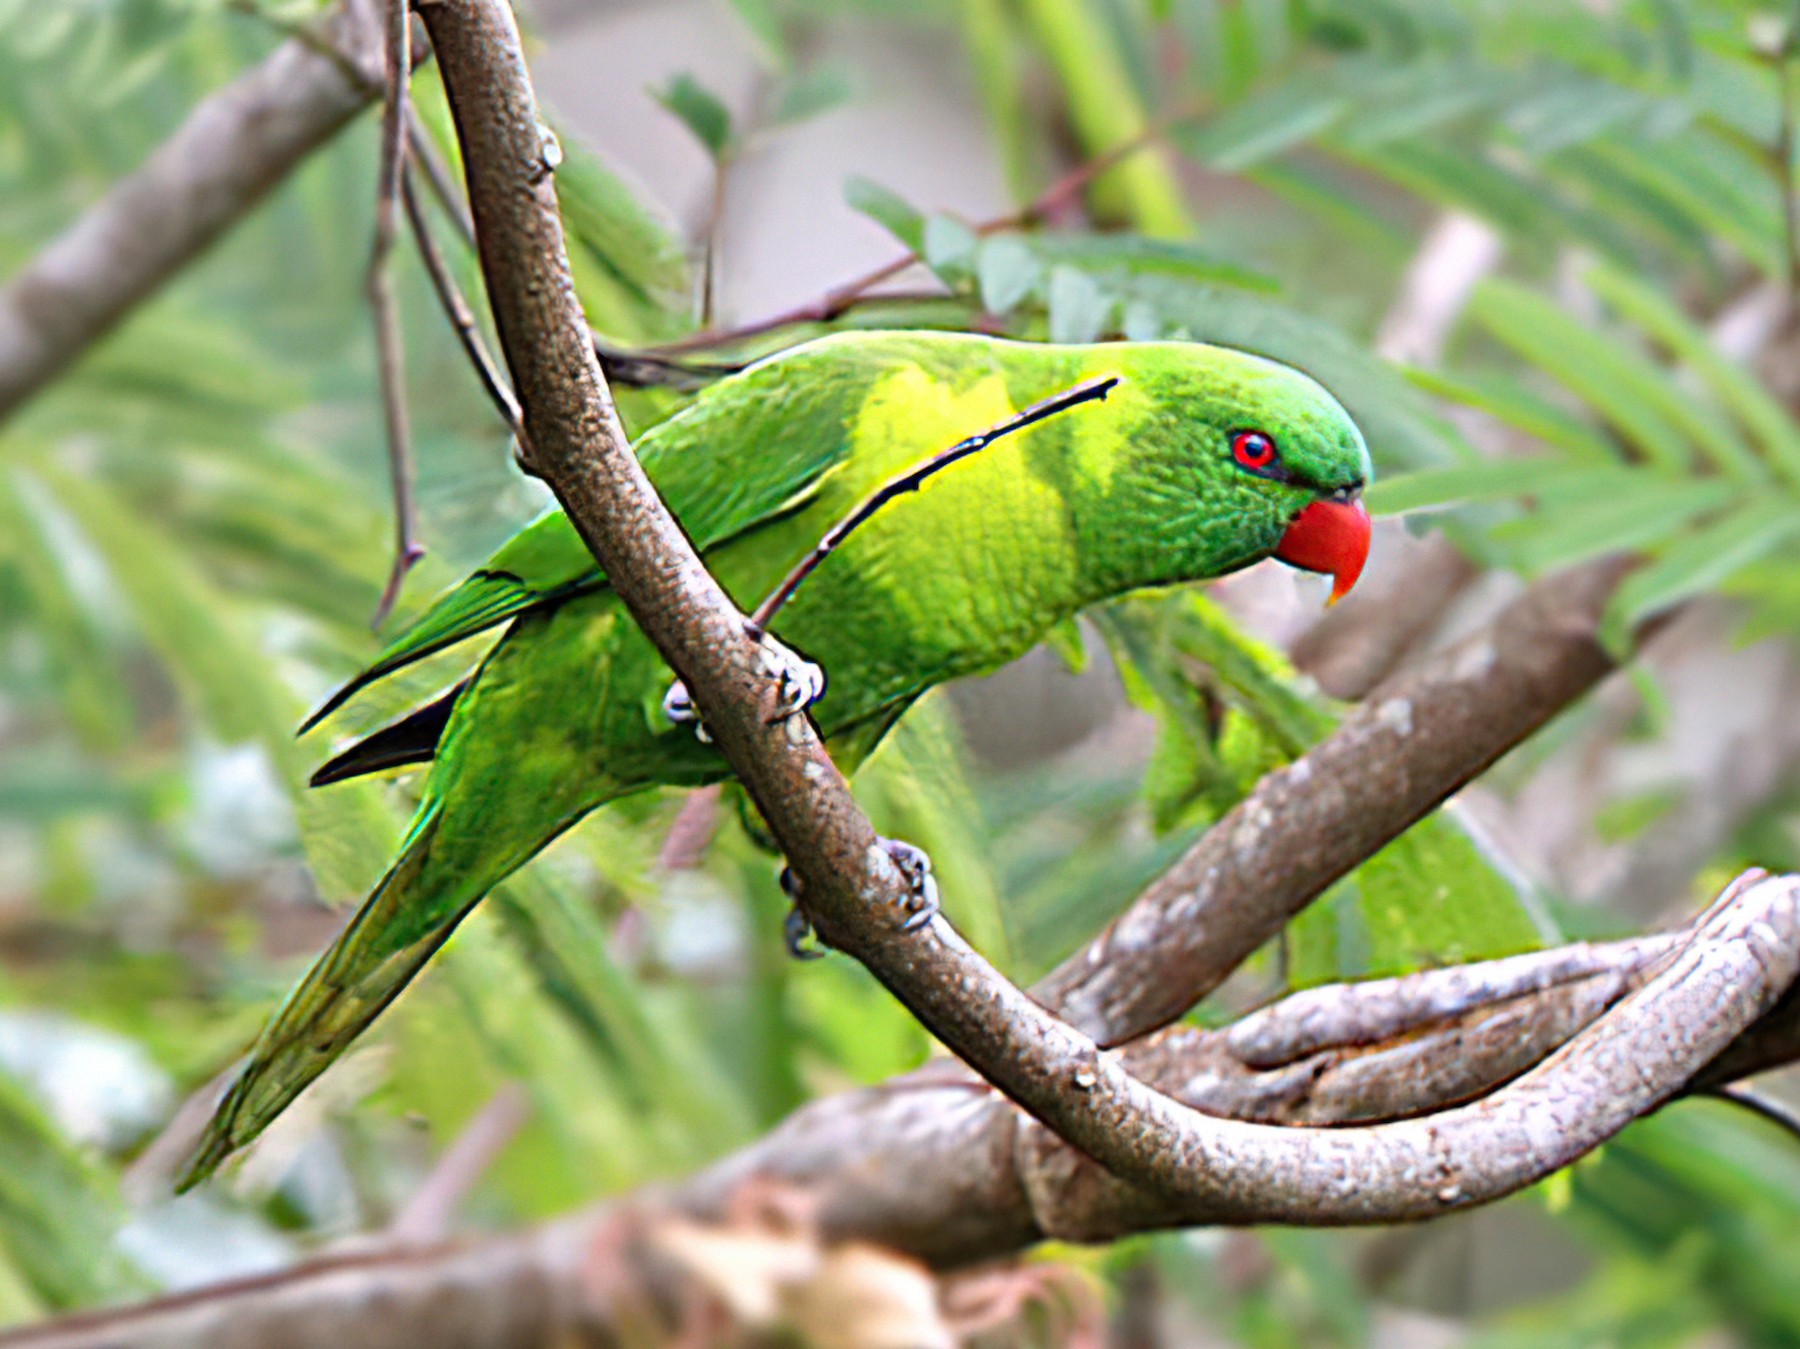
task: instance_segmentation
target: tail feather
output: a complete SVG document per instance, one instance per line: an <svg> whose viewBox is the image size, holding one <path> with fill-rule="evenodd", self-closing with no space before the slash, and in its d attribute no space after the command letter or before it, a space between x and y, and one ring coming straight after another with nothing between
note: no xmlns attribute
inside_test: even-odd
<svg viewBox="0 0 1800 1349"><path fill-rule="evenodd" d="M459 885L449 891L431 894L428 854L434 827L428 819L412 835L404 851L324 957L317 962L255 1044L249 1060L214 1115L176 1189L183 1192L207 1178L227 1156L253 1140L385 1010L443 944L488 889Z"/></svg>

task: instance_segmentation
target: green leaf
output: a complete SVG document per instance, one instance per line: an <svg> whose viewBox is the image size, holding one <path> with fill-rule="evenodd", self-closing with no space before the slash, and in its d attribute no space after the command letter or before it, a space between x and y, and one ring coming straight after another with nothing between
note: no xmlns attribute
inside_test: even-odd
<svg viewBox="0 0 1800 1349"><path fill-rule="evenodd" d="M1355 871L1358 910L1366 928L1370 976L1396 975L1428 965L1461 963L1535 949L1556 936L1546 918L1534 917L1523 885L1500 868L1475 842L1454 812L1439 811L1391 843Z"/></svg>
<svg viewBox="0 0 1800 1349"><path fill-rule="evenodd" d="M1667 202L1677 211L1703 224L1707 231L1735 248L1773 281L1782 279L1782 225L1775 204L1777 197L1756 167L1725 162L1743 153L1722 138L1690 133L1674 140L1643 147L1619 140L1596 141L1590 149L1626 177ZM1759 188L1752 190L1748 180L1762 178Z"/></svg>
<svg viewBox="0 0 1800 1349"><path fill-rule="evenodd" d="M147 1291L147 1281L125 1261L112 1241L122 1214L115 1188L69 1146L46 1115L11 1077L0 1071L0 1251L45 1305L68 1310Z"/></svg>
<svg viewBox="0 0 1800 1349"><path fill-rule="evenodd" d="M1571 478L1578 478L1584 486L1595 483L1595 470L1549 457L1505 457L1448 467L1428 469L1379 481L1370 487L1365 498L1370 512L1377 515L1399 514L1428 509L1440 509L1477 502L1519 497L1541 492ZM1601 471L1623 480L1631 474L1628 469Z"/></svg>
<svg viewBox="0 0 1800 1349"><path fill-rule="evenodd" d="M979 238L964 221L945 213L933 212L925 221L922 238L924 262L952 289L960 289L974 274Z"/></svg>
<svg viewBox="0 0 1800 1349"><path fill-rule="evenodd" d="M1062 263L1081 268L1103 281L1113 278L1141 279L1152 285L1157 277L1203 284L1222 284L1242 289L1272 293L1280 289L1279 280L1265 273L1248 268L1185 241L1160 239L1129 232L1099 234L1049 233L1029 236L1030 247L1047 267Z"/></svg>
<svg viewBox="0 0 1800 1349"><path fill-rule="evenodd" d="M660 335L657 319L666 327L666 311L681 309L689 292L690 283L685 253L669 220L645 204L619 176L569 135L562 138L565 156L554 177L560 210L569 234L578 287L592 320L610 331L630 327L599 304L590 272L598 271L633 303L629 318L648 335Z"/></svg>
<svg viewBox="0 0 1800 1349"><path fill-rule="evenodd" d="M40 485L21 469L9 474L0 469L0 572L10 565L20 582L34 632L43 643L53 686L73 726L91 748L117 744L129 732L134 700L120 664L121 654L76 582L82 568L70 541L59 537L51 507Z"/></svg>
<svg viewBox="0 0 1800 1349"><path fill-rule="evenodd" d="M1032 247L1016 235L1004 234L982 241L977 258L977 278L983 307L992 314L1006 315L1032 295L1043 283L1044 269Z"/></svg>
<svg viewBox="0 0 1800 1349"><path fill-rule="evenodd" d="M1327 710L1296 690L1294 668L1277 650L1245 633L1220 605L1201 593L1182 592L1172 606L1180 621L1174 625L1170 636L1174 649L1205 664L1226 695L1262 727L1288 758L1296 757L1332 730L1337 719Z"/></svg>
<svg viewBox="0 0 1800 1349"><path fill-rule="evenodd" d="M1113 309L1113 303L1090 275L1073 267L1062 265L1051 270L1048 292L1050 339L1058 343L1083 343L1095 341L1103 332Z"/></svg>
<svg viewBox="0 0 1800 1349"><path fill-rule="evenodd" d="M607 949L612 936L588 899L578 895L549 867L536 867L517 874L496 894L498 914L543 984L544 991L568 1012L576 1026L602 1051L616 1080L616 1089L636 1099L640 1109L666 1121L661 1132L668 1138L670 1163L692 1165L740 1137L751 1125L704 1055L703 1047L688 1036L671 1033L667 1022L654 1015L643 986L612 961Z"/></svg>
<svg viewBox="0 0 1800 1349"><path fill-rule="evenodd" d="M1602 79L1578 79L1548 90L1537 97L1515 106L1504 120L1527 154L1536 158L1597 137L1646 110L1648 105L1644 95Z"/></svg>
<svg viewBox="0 0 1800 1349"><path fill-rule="evenodd" d="M1494 541L1509 548L1521 566L1535 573L1606 552L1644 547L1660 541L1696 519L1730 502L1738 491L1732 484L1716 480L1672 480L1641 472L1622 481L1604 496L1584 492L1579 500L1560 501L1556 509L1503 525L1493 530Z"/></svg>
<svg viewBox="0 0 1800 1349"><path fill-rule="evenodd" d="M732 116L726 106L713 94L702 86L690 72L683 71L675 76L666 87L652 93L658 102L681 121L715 160L722 158L733 148Z"/></svg>
<svg viewBox="0 0 1800 1349"><path fill-rule="evenodd" d="M1706 428L1710 419L1705 409L1694 406L1667 375L1613 337L1585 327L1547 298L1511 281L1491 279L1480 285L1470 308L1488 331L1587 402L1649 459L1667 469L1686 472L1692 465L1697 442L1692 438Z"/></svg>
<svg viewBox="0 0 1800 1349"><path fill-rule="evenodd" d="M303 787L310 767L292 734L300 708L278 680L264 652L251 641L226 599L169 539L121 504L105 484L47 468L45 480L107 564L116 584L130 601L133 624L166 665L197 717L220 742L259 742L298 801L305 839L318 888L331 901L362 895L392 849L395 833L392 815L382 803L378 787L366 782L314 793Z"/></svg>
<svg viewBox="0 0 1800 1349"><path fill-rule="evenodd" d="M783 84L770 119L775 125L788 125L816 117L847 102L855 92L850 77L841 66L821 65Z"/></svg>
<svg viewBox="0 0 1800 1349"><path fill-rule="evenodd" d="M1437 395L1482 412L1534 438L1590 463L1611 463L1617 460L1616 448L1590 424L1507 377L1494 374L1457 377L1442 372L1410 367L1406 374L1411 383Z"/></svg>
<svg viewBox="0 0 1800 1349"><path fill-rule="evenodd" d="M1614 597L1606 619L1605 631L1620 641L1642 621L1690 597L1719 588L1739 572L1800 535L1800 502L1790 498L1751 501L1670 547L1658 560L1630 576Z"/></svg>
<svg viewBox="0 0 1800 1349"><path fill-rule="evenodd" d="M733 10L754 36L770 59L779 67L785 68L791 61L791 54L784 26L772 0L730 0Z"/></svg>
<svg viewBox="0 0 1800 1349"><path fill-rule="evenodd" d="M1188 153L1218 172L1238 173L1279 155L1322 134L1352 109L1350 98L1313 78L1276 86L1215 117L1196 130L1178 130L1173 136Z"/></svg>
<svg viewBox="0 0 1800 1349"><path fill-rule="evenodd" d="M1483 109L1519 92L1522 78L1518 72L1465 59L1411 62L1386 76L1359 80L1359 103L1355 111L1344 118L1335 135L1346 143L1364 148L1440 130L1448 123L1468 119Z"/></svg>
<svg viewBox="0 0 1800 1349"><path fill-rule="evenodd" d="M925 246L925 216L892 189L860 175L852 175L844 183L844 196L848 206L878 223L915 254L923 255Z"/></svg>
<svg viewBox="0 0 1800 1349"><path fill-rule="evenodd" d="M1614 266L1598 265L1588 270L1586 282L1612 307L1645 330L1700 376L1723 406L1730 410L1755 436L1792 484L1800 485L1800 428L1782 403L1746 368L1720 354L1709 336L1669 298L1643 280ZM1715 454L1727 453L1732 461L1720 465L1754 481L1766 477L1759 462L1736 463L1737 455L1748 455L1732 437L1721 436L1704 441Z"/></svg>

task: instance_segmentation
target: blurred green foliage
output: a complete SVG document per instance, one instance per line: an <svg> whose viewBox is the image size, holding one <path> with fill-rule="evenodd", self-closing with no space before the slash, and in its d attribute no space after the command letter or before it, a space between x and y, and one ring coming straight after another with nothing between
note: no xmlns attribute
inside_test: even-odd
<svg viewBox="0 0 1800 1349"><path fill-rule="evenodd" d="M373 128L366 122L318 155L230 238L0 431L0 1323L266 1267L390 1219L448 1141L506 1083L522 1084L533 1112L471 1204L480 1222L521 1222L718 1157L817 1094L892 1076L931 1052L926 1034L849 961L798 966L781 954L774 868L723 805L701 866L670 872L656 859L683 803L673 796L632 800L584 825L489 903L366 1047L276 1128L232 1181L172 1203L154 1138L221 1073L383 862L408 803L406 783L301 790L321 746L291 738L300 713L366 657L388 533L369 325L358 301L372 206ZM1755 288L1790 283L1781 108L1792 39L1784 12L1733 0L1514 0L982 0L921 6L864 0L739 0L735 7L780 90L764 132L833 110L855 85L807 58L813 36L845 17L932 26L962 46L1020 207L1070 164L1162 129L1087 192L1088 225L985 230L860 178L845 193L941 282L944 298L855 308L841 322L975 326L1053 339L1181 337L1230 343L1302 364L1345 398L1376 448L1376 507L1428 517L1484 562L1529 573L1627 545L1655 558L1619 597L1613 632L1696 593L1736 596L1750 637L1800 633L1800 425L1768 369L1721 354L1707 324ZM1096 738L1055 759L1004 772L972 762L948 698L921 706L857 780L878 827L929 848L958 926L1023 980L1069 952L1267 771L1330 730L1338 712L1202 595L1170 592L1111 606L1088 630L1156 731L1149 755ZM1676 1106L1586 1162L1540 1206L1594 1252L1579 1287L1492 1320L1483 1344L1667 1344L1717 1329L1754 1344L1800 1343L1800 1169L1756 1124L1715 1106ZM318 6L272 4L260 17L214 0L0 1L0 270L17 266L168 134L201 93L230 79ZM1289 972L1309 982L1512 950L1552 937L1539 900L1442 815L1376 857L1294 926ZM1250 1345L1370 1344L1380 1318L1352 1237L1293 1232L1128 1242L1101 1261L1123 1290L1148 1269L1215 1330ZM540 508L409 260L401 270L425 528L434 552L407 589L415 606ZM623 344L671 340L691 328L689 248L596 154L571 144L558 179L581 290L597 329ZM1506 273L1482 283L1441 369L1405 370L1375 356L1371 337L1424 230L1446 209L1479 215L1504 236ZM1717 860L1793 865L1799 797L1784 783ZM686 77L663 100L722 159L735 152L744 114ZM363 726L436 687L429 666L368 700ZM1674 806L1653 793L1606 817L1626 837ZM633 425L667 414L675 394L626 395ZM723 352L746 357L819 331L801 324ZM428 69L418 97L440 138L448 123Z"/></svg>

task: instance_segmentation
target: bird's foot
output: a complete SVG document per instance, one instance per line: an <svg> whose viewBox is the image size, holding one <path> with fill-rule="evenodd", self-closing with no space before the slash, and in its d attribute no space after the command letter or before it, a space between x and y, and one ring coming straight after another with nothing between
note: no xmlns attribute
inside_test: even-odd
<svg viewBox="0 0 1800 1349"><path fill-rule="evenodd" d="M712 739L683 681L677 680L671 684L662 701L662 710L668 720L677 725L691 725L696 739L703 743L711 743Z"/></svg>
<svg viewBox="0 0 1800 1349"><path fill-rule="evenodd" d="M807 944L816 932L800 901L801 884L790 867L783 866L778 882L792 904L784 923L784 942L789 955L796 960L811 960L820 958L826 953L819 946Z"/></svg>
<svg viewBox="0 0 1800 1349"><path fill-rule="evenodd" d="M770 718L771 722L782 721L809 708L823 696L826 686L825 672L820 665L806 660L767 633L760 633L759 640L762 672L777 682L776 706Z"/></svg>
<svg viewBox="0 0 1800 1349"><path fill-rule="evenodd" d="M898 868L907 888L906 915L900 929L906 933L915 933L929 924L941 911L939 890L930 858L924 850L905 841L883 838L878 841ZM786 948L792 957L803 960L820 958L825 951L807 943L817 933L802 904L802 885L791 867L783 866L778 883L793 904L783 926Z"/></svg>
<svg viewBox="0 0 1800 1349"><path fill-rule="evenodd" d="M770 722L782 721L807 709L823 696L827 681L822 667L803 658L755 625L747 624L748 629L758 642L760 672L776 682L776 703ZM711 743L712 738L683 682L676 680L668 689L662 703L663 713L674 724L692 726L697 739L704 743Z"/></svg>
<svg viewBox="0 0 1800 1349"><path fill-rule="evenodd" d="M940 896L931 861L927 853L913 844L900 840L882 838L881 845L899 869L908 889L908 915L902 924L902 932L913 933L925 928L940 911Z"/></svg>

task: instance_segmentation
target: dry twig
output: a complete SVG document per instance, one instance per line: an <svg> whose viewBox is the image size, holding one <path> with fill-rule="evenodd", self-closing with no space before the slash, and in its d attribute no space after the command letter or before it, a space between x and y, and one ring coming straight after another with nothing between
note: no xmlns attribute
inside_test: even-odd
<svg viewBox="0 0 1800 1349"><path fill-rule="evenodd" d="M395 559L370 624L379 629L391 611L407 574L426 552L417 535L417 515L405 386L402 332L388 264L396 236L405 170L408 87L411 65L411 17L407 0L383 0L385 20L384 72L385 97L373 245L365 283L376 329L379 374L395 521Z"/></svg>
<svg viewBox="0 0 1800 1349"><path fill-rule="evenodd" d="M402 179L402 195L415 243L444 311L483 387L513 437L522 443L523 425L517 401L488 350L473 312L457 284L447 261L431 233L409 166Z"/></svg>

